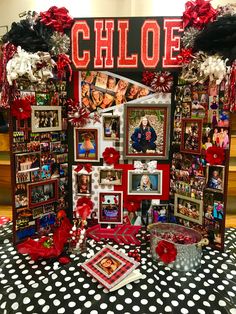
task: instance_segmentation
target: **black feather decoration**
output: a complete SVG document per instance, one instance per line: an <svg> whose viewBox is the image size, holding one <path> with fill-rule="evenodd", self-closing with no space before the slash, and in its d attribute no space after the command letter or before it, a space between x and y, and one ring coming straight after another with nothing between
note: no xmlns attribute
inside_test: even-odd
<svg viewBox="0 0 236 314"><path fill-rule="evenodd" d="M215 22L209 23L205 29L196 37L194 45L194 51L203 51L211 55L217 53L225 58L227 58L232 62L236 57L236 15L230 16L232 15L227 15L218 18Z"/></svg>
<svg viewBox="0 0 236 314"><path fill-rule="evenodd" d="M19 46L28 52L32 52L33 53L38 51L42 51L49 52L49 45L48 47L49 39L54 31L47 27L38 20L34 26L26 19L16 23L16 22L12 23L10 31L5 34L2 39L3 42L12 42L15 46Z"/></svg>

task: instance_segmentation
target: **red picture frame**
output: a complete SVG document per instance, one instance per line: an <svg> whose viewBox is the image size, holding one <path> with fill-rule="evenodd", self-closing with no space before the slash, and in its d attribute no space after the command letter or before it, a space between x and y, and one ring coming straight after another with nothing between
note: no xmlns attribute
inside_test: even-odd
<svg viewBox="0 0 236 314"><path fill-rule="evenodd" d="M99 142L98 144L99 136L99 130L95 128L74 128L74 139L75 137L74 146L74 160L77 161L83 161L98 162L99 160Z"/></svg>
<svg viewBox="0 0 236 314"><path fill-rule="evenodd" d="M97 253L91 258L84 262L81 266L85 271L91 275L97 280L105 287L110 290L127 277L133 270L139 266L139 262L135 261L136 260L130 258L123 253L108 245L107 244L104 248ZM112 267L109 265L112 264Z"/></svg>
<svg viewBox="0 0 236 314"><path fill-rule="evenodd" d="M98 222L102 224L122 224L123 222L123 193L118 191L113 191L115 192L103 192L99 193L99 205L98 218Z"/></svg>
<svg viewBox="0 0 236 314"><path fill-rule="evenodd" d="M186 119L181 119L182 125L181 142L180 151L184 153L196 154L200 154L202 149L202 136L203 120L201 119Z"/></svg>
<svg viewBox="0 0 236 314"><path fill-rule="evenodd" d="M45 180L45 181L28 184L28 198L29 208L39 207L39 206L54 202L58 199L58 182L57 178L52 180Z"/></svg>

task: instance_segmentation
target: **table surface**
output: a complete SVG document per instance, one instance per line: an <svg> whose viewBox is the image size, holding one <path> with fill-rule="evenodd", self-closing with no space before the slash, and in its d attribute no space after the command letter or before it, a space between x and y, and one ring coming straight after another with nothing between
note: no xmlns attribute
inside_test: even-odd
<svg viewBox="0 0 236 314"><path fill-rule="evenodd" d="M221 313L236 314L236 255L232 251L236 246L236 229L227 229L226 234L226 248L224 253L207 248L204 251L200 268L193 272L178 272L152 261L149 245L143 241L140 247L141 255L141 262L140 269L146 278L132 283L116 291L110 293L94 279L90 277L81 269L80 264L100 250L105 244L109 244L127 253L136 247L129 245L117 245L110 241L98 242L88 240L86 253L72 257L72 262L66 265L60 265L56 260L42 260L35 262L31 260L29 256L18 254L12 243L12 223L0 227L0 313L15 313L19 314L32 313L36 314L47 313L75 313L96 314L105 313L109 314L118 313L126 314L131 313L158 313L181 313L217 314Z"/></svg>

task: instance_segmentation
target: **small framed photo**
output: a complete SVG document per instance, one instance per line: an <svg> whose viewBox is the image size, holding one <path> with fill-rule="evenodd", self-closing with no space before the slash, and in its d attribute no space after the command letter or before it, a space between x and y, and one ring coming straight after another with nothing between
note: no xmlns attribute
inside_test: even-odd
<svg viewBox="0 0 236 314"><path fill-rule="evenodd" d="M184 219L190 221L200 224L202 224L203 216L203 201L189 197L178 194L175 194L175 200L174 215L176 216Z"/></svg>
<svg viewBox="0 0 236 314"><path fill-rule="evenodd" d="M201 153L202 143L202 126L203 124L202 119L182 119L182 129L181 144L180 151L186 153L196 154L200 154Z"/></svg>
<svg viewBox="0 0 236 314"><path fill-rule="evenodd" d="M206 188L215 192L219 192L223 193L224 187L224 186L225 166L215 166L207 164L206 171L207 181Z"/></svg>
<svg viewBox="0 0 236 314"><path fill-rule="evenodd" d="M28 190L29 208L32 208L56 201L58 197L58 180L56 179L54 180L50 180L29 184L28 185Z"/></svg>
<svg viewBox="0 0 236 314"><path fill-rule="evenodd" d="M169 146L170 109L168 104L152 104L148 105L138 104L128 104L124 108L124 121L125 125L124 136L124 157L129 159L133 158L138 159L148 159L152 158L159 159L167 159L169 152L168 148Z"/></svg>
<svg viewBox="0 0 236 314"><path fill-rule="evenodd" d="M37 92L35 96L35 98L37 106L46 106L50 105L50 100L51 98L49 93L39 93Z"/></svg>
<svg viewBox="0 0 236 314"><path fill-rule="evenodd" d="M118 141L120 138L120 117L118 116L109 115L109 116L104 115L103 118L103 139L106 140L114 140Z"/></svg>
<svg viewBox="0 0 236 314"><path fill-rule="evenodd" d="M35 170L40 168L40 152L35 152L33 153L16 154L15 156L16 164L16 171L26 172Z"/></svg>
<svg viewBox="0 0 236 314"><path fill-rule="evenodd" d="M62 129L61 108L60 106L32 106L31 120L32 126L31 124L32 132L42 132L59 131Z"/></svg>
<svg viewBox="0 0 236 314"><path fill-rule="evenodd" d="M90 174L77 173L77 193L78 195L82 194L87 195L91 194L91 187L92 179L92 175Z"/></svg>
<svg viewBox="0 0 236 314"><path fill-rule="evenodd" d="M115 291L117 285L128 277L139 264L138 262L112 247L107 245L104 247L92 257L81 264L81 267L89 274L93 277L99 282L106 288L112 292L112 287Z"/></svg>
<svg viewBox="0 0 236 314"><path fill-rule="evenodd" d="M99 161L99 147L98 143L99 135L98 129L88 128L75 128L74 131L74 157L75 161L89 161L94 162Z"/></svg>
<svg viewBox="0 0 236 314"><path fill-rule="evenodd" d="M98 221L99 223L110 224L122 224L123 222L123 193L121 192L104 192L99 193L99 202Z"/></svg>
<svg viewBox="0 0 236 314"><path fill-rule="evenodd" d="M162 171L160 170L155 170L157 171L151 173L147 171L143 171L142 173L138 173L134 170L128 170L128 194L131 195L161 195L162 193Z"/></svg>
<svg viewBox="0 0 236 314"><path fill-rule="evenodd" d="M122 176L123 170L115 169L100 169L100 178L99 183L102 185L121 185L122 183Z"/></svg>

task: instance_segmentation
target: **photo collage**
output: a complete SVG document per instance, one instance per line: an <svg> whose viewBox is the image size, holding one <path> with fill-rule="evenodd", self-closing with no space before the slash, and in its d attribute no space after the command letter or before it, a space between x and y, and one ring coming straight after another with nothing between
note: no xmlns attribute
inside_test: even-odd
<svg viewBox="0 0 236 314"><path fill-rule="evenodd" d="M14 128L12 142L12 147L15 165L14 169L15 173L15 191L14 195L15 203L15 241L19 242L30 236L37 235L45 235L53 231L57 210L68 208L68 148L67 125L67 118L65 105L67 96L66 87L66 82L48 81L48 83L35 86L30 85L25 82L19 84L19 92L22 103L30 98L31 104L31 115L26 119L17 119L14 123Z"/></svg>
<svg viewBox="0 0 236 314"><path fill-rule="evenodd" d="M174 116L174 123L172 144L173 146L173 155L171 169L171 177L170 188L171 194L175 199L175 214L179 221L186 226L193 227L199 230L208 237L210 244L214 247L221 248L223 244L222 232L223 228L224 208L226 161L229 154L229 115L230 105L227 99L227 87L223 81L220 86L204 84L186 85L178 85L176 91L175 100L176 106Z"/></svg>
<svg viewBox="0 0 236 314"><path fill-rule="evenodd" d="M74 216L76 216L75 209L77 203L85 199L93 201L94 205L88 220L89 227L98 223L104 225L111 225L124 223L134 225L146 225L155 221L169 221L170 212L174 213L174 208L167 203L169 196L169 183L167 179L169 175L168 165L164 170L158 169L156 163L153 169L149 168L148 163L156 159L160 161L169 159L169 144L171 116L170 103L158 103L153 95L153 91L148 87L125 77L107 72L80 72L79 91L82 104L93 114L96 109L100 115L99 121L89 123L82 127L74 127L74 164L72 169L73 177L73 196ZM141 173L136 173L134 164L137 160L146 162ZM149 104L141 104L148 94L151 100ZM103 99L110 98L110 104L104 105ZM92 171L85 170L87 164L91 165ZM123 97L121 102L117 102L121 93ZM90 105L83 103L84 98ZM81 165L78 172L76 165ZM131 208L134 199L135 207ZM111 109L104 111L100 109Z"/></svg>
<svg viewBox="0 0 236 314"><path fill-rule="evenodd" d="M81 104L91 112L101 109L105 109L132 101L149 95L153 93L151 89L148 87L115 74L107 72L91 71L87 72L82 70L81 75Z"/></svg>

